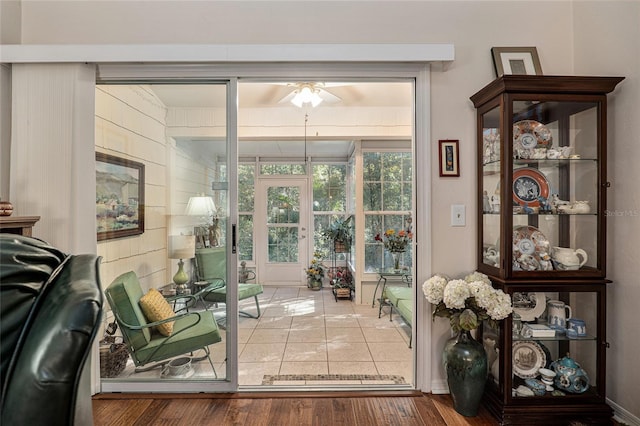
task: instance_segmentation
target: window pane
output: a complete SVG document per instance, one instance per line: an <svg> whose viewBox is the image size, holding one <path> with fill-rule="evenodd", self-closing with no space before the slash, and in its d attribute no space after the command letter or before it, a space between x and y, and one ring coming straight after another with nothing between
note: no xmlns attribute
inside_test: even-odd
<svg viewBox="0 0 640 426"><path fill-rule="evenodd" d="M250 261L253 260L253 215L244 214L239 215L238 231L239 239L238 243L239 255L240 260Z"/></svg>
<svg viewBox="0 0 640 426"><path fill-rule="evenodd" d="M364 152L363 155L363 176L365 181L381 181L381 158L380 160L381 153L373 152Z"/></svg>
<svg viewBox="0 0 640 426"><path fill-rule="evenodd" d="M302 175L306 174L306 169L304 165L300 164L262 164L260 167L260 173L264 175Z"/></svg>
<svg viewBox="0 0 640 426"><path fill-rule="evenodd" d="M402 169L402 153L384 153L382 156L383 169L382 178L383 181L392 181L397 182L401 181L403 176Z"/></svg>
<svg viewBox="0 0 640 426"><path fill-rule="evenodd" d="M333 219L331 215L319 215L315 214L314 217L314 252L321 253L323 259L329 258L330 250L330 244L328 240L323 237L322 233L329 227L330 223Z"/></svg>
<svg viewBox="0 0 640 426"><path fill-rule="evenodd" d="M382 209L381 198L381 190L382 186L381 183L371 182L364 182L363 191L363 203L365 211L378 211Z"/></svg>
<svg viewBox="0 0 640 426"><path fill-rule="evenodd" d="M254 165L238 165L238 211L243 212L253 212L254 208L254 197L255 199L254 182L255 169Z"/></svg>
<svg viewBox="0 0 640 426"><path fill-rule="evenodd" d="M346 205L346 165L313 165L313 211L345 211Z"/></svg>
<svg viewBox="0 0 640 426"><path fill-rule="evenodd" d="M298 227L284 227L269 227L268 236L268 242L269 262L280 263L296 263L298 260Z"/></svg>
<svg viewBox="0 0 640 426"><path fill-rule="evenodd" d="M295 187L269 187L267 194L268 224L285 223L299 223L299 207L300 197L299 188Z"/></svg>
<svg viewBox="0 0 640 426"><path fill-rule="evenodd" d="M383 205L382 210L389 211L397 210L401 210L402 204L402 194L401 190L402 186L400 182L392 182L386 181L383 185L384 190L383 193Z"/></svg>

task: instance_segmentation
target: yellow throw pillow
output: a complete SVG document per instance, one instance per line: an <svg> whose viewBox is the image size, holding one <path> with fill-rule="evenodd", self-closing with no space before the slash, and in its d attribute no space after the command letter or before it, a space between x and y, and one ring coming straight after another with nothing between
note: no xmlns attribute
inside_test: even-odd
<svg viewBox="0 0 640 426"><path fill-rule="evenodd" d="M175 316L175 313L167 301L160 292L155 289L151 289L140 299L139 303L144 315L149 322L154 322L163 320ZM161 334L165 336L170 336L173 330L174 322L167 322L156 327Z"/></svg>

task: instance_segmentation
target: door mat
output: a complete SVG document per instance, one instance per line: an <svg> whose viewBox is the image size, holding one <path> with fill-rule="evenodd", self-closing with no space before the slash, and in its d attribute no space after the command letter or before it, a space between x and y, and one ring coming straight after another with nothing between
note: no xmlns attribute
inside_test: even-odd
<svg viewBox="0 0 640 426"><path fill-rule="evenodd" d="M355 384L391 384L395 385L402 384L407 384L403 376L395 375L377 375L355 374L321 374L317 375L309 374L291 374L287 375L264 375L262 385L321 385L334 384L338 385Z"/></svg>

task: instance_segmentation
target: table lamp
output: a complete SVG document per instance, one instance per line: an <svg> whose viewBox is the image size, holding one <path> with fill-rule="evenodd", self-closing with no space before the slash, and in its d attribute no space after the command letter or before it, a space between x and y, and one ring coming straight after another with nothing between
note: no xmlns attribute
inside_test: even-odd
<svg viewBox="0 0 640 426"><path fill-rule="evenodd" d="M181 294L185 292L189 278L188 274L184 270L184 264L183 259L190 259L195 257L195 236L179 235L174 235L169 237L169 258L174 259L179 259L178 266L178 270L172 279L176 285L177 293Z"/></svg>
<svg viewBox="0 0 640 426"><path fill-rule="evenodd" d="M186 215L199 217L202 222L202 224L196 227L197 241L199 248L206 247L208 242L210 244L210 228L214 225L214 220L216 212L216 207L212 197L203 194L194 197L190 197L186 210ZM216 232L213 228L211 231Z"/></svg>

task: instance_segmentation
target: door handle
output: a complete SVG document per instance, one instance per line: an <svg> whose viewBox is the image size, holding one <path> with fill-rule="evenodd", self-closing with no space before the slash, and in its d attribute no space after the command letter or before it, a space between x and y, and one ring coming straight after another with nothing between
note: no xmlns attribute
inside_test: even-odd
<svg viewBox="0 0 640 426"><path fill-rule="evenodd" d="M306 228L305 227L301 227L301 231L306 231Z"/></svg>
<svg viewBox="0 0 640 426"><path fill-rule="evenodd" d="M306 235L302 235L298 238L303 239L307 238L306 237Z"/></svg>

